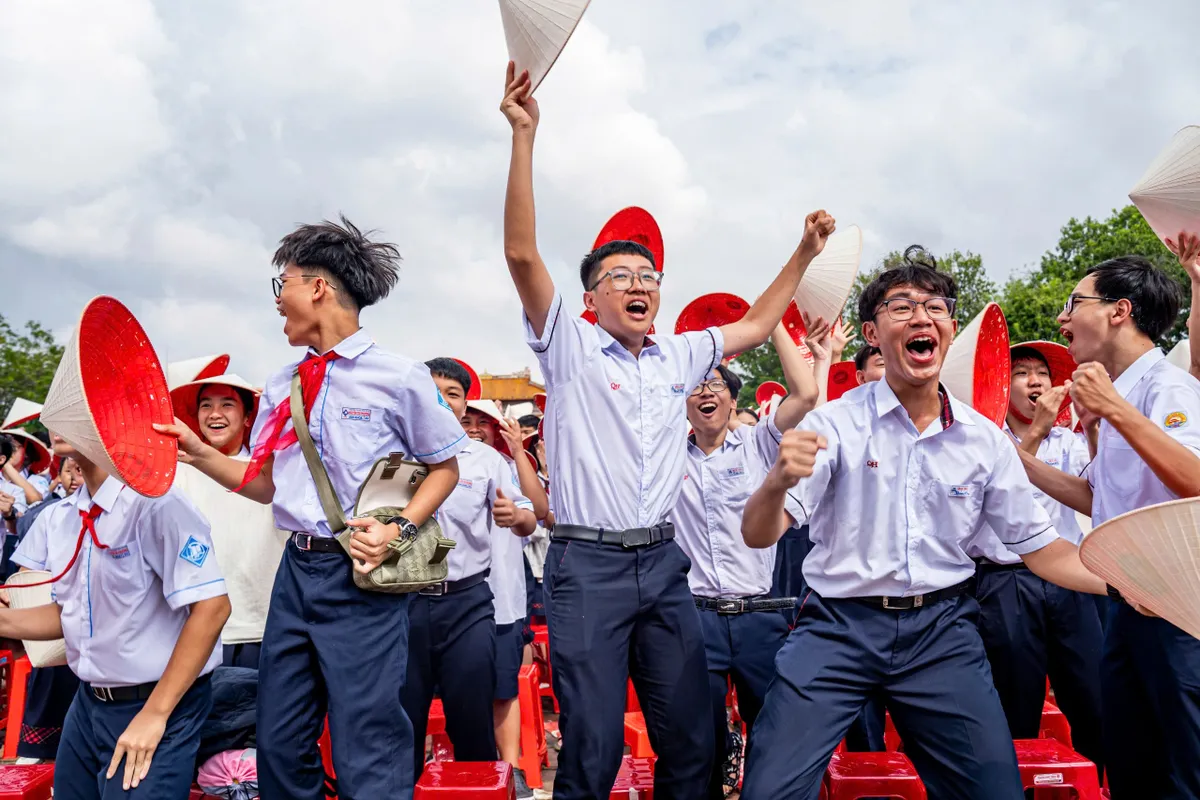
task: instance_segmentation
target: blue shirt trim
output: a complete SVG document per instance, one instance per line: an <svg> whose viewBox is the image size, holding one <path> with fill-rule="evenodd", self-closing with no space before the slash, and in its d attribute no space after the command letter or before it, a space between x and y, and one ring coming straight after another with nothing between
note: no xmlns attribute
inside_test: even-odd
<svg viewBox="0 0 1200 800"><path fill-rule="evenodd" d="M165 596L168 598L180 593L212 584L225 582L225 578L219 578L183 588L172 592Z"/></svg>
<svg viewBox="0 0 1200 800"><path fill-rule="evenodd" d="M456 445L465 437L465 433L453 442L443 447L429 453L421 454L414 454L412 458L426 458L442 452Z"/></svg>

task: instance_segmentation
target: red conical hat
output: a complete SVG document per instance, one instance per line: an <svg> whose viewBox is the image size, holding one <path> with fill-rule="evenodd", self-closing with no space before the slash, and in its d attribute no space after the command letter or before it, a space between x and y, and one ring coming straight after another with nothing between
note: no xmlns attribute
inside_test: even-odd
<svg viewBox="0 0 1200 800"><path fill-rule="evenodd" d="M220 354L195 358L169 363L166 369L168 388L173 389L186 383L223 374L229 365L230 359L229 354Z"/></svg>
<svg viewBox="0 0 1200 800"><path fill-rule="evenodd" d="M829 372L827 386L827 401L832 401L838 399L844 394L860 385L857 376L857 370L854 360L832 363Z"/></svg>
<svg viewBox="0 0 1200 800"><path fill-rule="evenodd" d="M1009 407L1011 373L1010 350L1007 324L1000 306L994 302L988 304L955 338L948 351L941 372L941 382L956 398L967 403L979 413L1003 428Z"/></svg>
<svg viewBox="0 0 1200 800"><path fill-rule="evenodd" d="M665 255L662 235L658 225L653 216L640 207L632 206L617 212L604 226L593 244L593 250L612 241L632 241L645 247L654 255L655 269L663 273Z"/></svg>
<svg viewBox="0 0 1200 800"><path fill-rule="evenodd" d="M459 359L452 359L465 369L469 374L471 381L471 386L466 395L466 400L470 401L482 399L482 385L478 374L469 364Z"/></svg>
<svg viewBox="0 0 1200 800"><path fill-rule="evenodd" d="M749 304L736 295L725 293L713 293L700 296L688 304L681 312L676 322L675 333L680 334L691 331L700 331L710 327L717 327L735 322L743 318L749 309ZM726 354L724 361L732 360L738 354Z"/></svg>
<svg viewBox="0 0 1200 800"><path fill-rule="evenodd" d="M782 319L782 323L807 363L811 366L815 359L805 340L807 333L806 327L803 322L803 318L794 299L789 304Z"/></svg>
<svg viewBox="0 0 1200 800"><path fill-rule="evenodd" d="M52 454L43 442L23 429L13 428L4 430L0 433L17 438L19 444L32 445L35 455L35 460L24 465L30 473L35 475L43 472L51 466ZM30 448L26 446L27 454Z"/></svg>
<svg viewBox="0 0 1200 800"><path fill-rule="evenodd" d="M147 335L128 309L114 298L101 296L89 301L65 349L41 414L42 424L72 445L78 452L139 493L151 497L163 496L172 485L177 463L177 439L156 432L151 425L173 423L173 413L164 373Z"/></svg>
<svg viewBox="0 0 1200 800"><path fill-rule="evenodd" d="M1060 386L1073 375L1077 367L1076 363L1070 355L1067 347L1061 344L1049 341L1038 340L1021 343L1013 346L1010 351L1020 348L1029 348L1039 353L1046 361L1049 367L1052 386ZM1070 427L1072 422L1071 401L1069 393L1064 399L1063 404L1055 421L1055 426Z"/></svg>
<svg viewBox="0 0 1200 800"><path fill-rule="evenodd" d="M249 447L251 430L256 417L261 394L261 390L253 386L246 380L235 374L224 374L194 381L173 389L170 393L175 416L191 428L195 433L203 438L198 419L198 402L200 393L203 387L209 385L224 385L249 392L253 399L252 407L246 411L246 425L243 442Z"/></svg>
<svg viewBox="0 0 1200 800"><path fill-rule="evenodd" d="M786 397L788 393L787 389L781 384L775 381L765 381L757 387L755 395L756 404L761 408L766 406L774 397Z"/></svg>
<svg viewBox="0 0 1200 800"><path fill-rule="evenodd" d="M469 410L474 410L485 414L497 422L498 427L503 421L504 417L495 401L488 399L477 399L468 401L467 406ZM502 433L497 429L494 439L495 443L494 448L508 458L515 461L514 455ZM536 472L538 467L536 458L526 448L533 435L524 436L522 453L530 460Z"/></svg>

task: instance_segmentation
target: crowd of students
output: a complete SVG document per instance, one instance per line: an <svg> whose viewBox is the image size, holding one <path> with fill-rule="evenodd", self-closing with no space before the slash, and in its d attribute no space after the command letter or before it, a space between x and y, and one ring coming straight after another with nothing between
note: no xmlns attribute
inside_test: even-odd
<svg viewBox="0 0 1200 800"><path fill-rule="evenodd" d="M1058 321L1077 369L1056 377L1042 342L1013 347L1008 423L1001 428L942 387L940 369L958 327L956 282L918 249L871 281L858 300L859 332L836 320L807 319L810 365L780 320L837 222L823 210L808 214L797 248L739 321L681 335L652 334L663 280L651 250L631 240L610 241L584 256L579 275L591 322L568 310L537 249L532 164L539 110L527 80L510 66L502 109L514 132L504 215L504 254L523 309L524 334L546 381L545 413L509 420L492 401L473 399L473 373L453 357L420 362L379 348L358 317L395 287L399 253L346 222L304 225L284 237L275 255L274 299L289 344L309 351L256 388L236 375L208 375L172 388L176 422L157 429L179 441L175 485L159 499L138 495L53 429L49 445L16 428L0 439L0 508L9 534L6 565L55 575L53 605L0 611L0 636L29 640L65 638L68 665L34 671L19 755L56 761L56 798L185 798L192 783L222 674L249 674L258 691L253 731L261 797L318 800L326 790L317 742L327 718L340 798L408 797L426 762L425 723L436 694L457 759L519 762L517 679L534 617L545 617L562 741L553 796L607 799L621 762L626 684L632 678L655 753L655 798L720 798L737 784L742 747L725 714L730 680L748 728L742 798L815 798L835 746L880 750L886 711L932 798L1022 798L1012 739L1036 736L1048 676L1082 753L1097 764L1117 800L1200 797L1200 642L1117 595L1079 561L1077 511L1098 523L1146 505L1200 493L1200 381L1166 361L1157 344L1179 314L1181 288L1149 262L1132 256L1095 264L1066 298ZM445 581L409 595L363 591L353 581L432 518L453 543ZM402 516L350 519L360 484L376 460L398 451L428 469ZM741 384L727 357L772 340L790 391L757 410L736 407ZM350 527L349 554L338 540L290 419L301 413ZM825 375L855 334L858 387L827 403ZM1183 234L1171 245L1200 284L1200 239ZM1076 408L1082 432L1055 424L1067 403ZM518 768L518 797L533 796Z"/></svg>

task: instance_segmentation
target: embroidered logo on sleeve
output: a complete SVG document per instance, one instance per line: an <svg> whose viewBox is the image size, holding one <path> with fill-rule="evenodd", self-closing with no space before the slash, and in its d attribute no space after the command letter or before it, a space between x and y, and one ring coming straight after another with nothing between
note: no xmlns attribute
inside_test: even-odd
<svg viewBox="0 0 1200 800"><path fill-rule="evenodd" d="M342 407L341 414L342 419L349 421L370 421L372 410L363 408L354 408ZM439 398L441 397L439 392Z"/></svg>
<svg viewBox="0 0 1200 800"><path fill-rule="evenodd" d="M973 493L973 487L968 485L952 486L949 492L949 496L953 498L969 498Z"/></svg>
<svg viewBox="0 0 1200 800"><path fill-rule="evenodd" d="M1170 430L1180 429L1186 426L1188 422L1188 417L1183 411L1176 411L1167 414L1164 420L1164 428Z"/></svg>
<svg viewBox="0 0 1200 800"><path fill-rule="evenodd" d="M192 564L197 567L201 567L205 561L210 551L210 546L202 543L194 537L189 537L182 550L179 556L182 560Z"/></svg>

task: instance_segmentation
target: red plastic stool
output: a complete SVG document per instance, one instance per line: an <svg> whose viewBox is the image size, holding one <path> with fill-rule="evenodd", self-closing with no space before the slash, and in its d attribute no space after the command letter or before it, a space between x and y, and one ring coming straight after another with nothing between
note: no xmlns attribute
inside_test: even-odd
<svg viewBox="0 0 1200 800"><path fill-rule="evenodd" d="M28 679L31 669L30 661L25 655L14 662L11 661L11 654L7 651L2 651L0 656L8 655L9 660L4 668L8 679L7 692L5 734L3 752L3 759L16 759L25 705Z"/></svg>
<svg viewBox="0 0 1200 800"><path fill-rule="evenodd" d="M885 711L885 732L884 736L885 748L886 752L903 752L903 743L894 724L889 712Z"/></svg>
<svg viewBox="0 0 1200 800"><path fill-rule="evenodd" d="M1095 764L1054 739L1015 740L1014 745L1023 786L1027 788L1072 788L1080 800L1102 800Z"/></svg>
<svg viewBox="0 0 1200 800"><path fill-rule="evenodd" d="M516 792L512 766L505 762L436 762L427 765L415 787L414 800L513 800Z"/></svg>
<svg viewBox="0 0 1200 800"><path fill-rule="evenodd" d="M639 800L653 800L653 783L654 759L625 756L610 794L610 800L630 800L635 797Z"/></svg>
<svg viewBox="0 0 1200 800"><path fill-rule="evenodd" d="M630 755L636 758L654 758L655 754L650 744L647 728L643 713L639 711L626 713L624 724L624 742L630 749Z"/></svg>
<svg viewBox="0 0 1200 800"><path fill-rule="evenodd" d="M52 796L54 769L53 764L39 764L35 765L10 765L0 766L0 800L49 800Z"/></svg>
<svg viewBox="0 0 1200 800"><path fill-rule="evenodd" d="M544 721L540 699L540 671L536 664L521 666L519 674L519 691L518 698L520 718L520 764L530 788L542 788L541 770L549 764Z"/></svg>
<svg viewBox="0 0 1200 800"><path fill-rule="evenodd" d="M907 800L926 800L927 796L923 785L912 764L905 755L897 753L834 753L824 779L829 800L855 800L866 797L889 797Z"/></svg>
<svg viewBox="0 0 1200 800"><path fill-rule="evenodd" d="M641 709L637 694L631 678L627 679L626 712L641 712Z"/></svg>
<svg viewBox="0 0 1200 800"><path fill-rule="evenodd" d="M553 691L549 651L549 634L547 625L530 625L534 639L532 644L533 660L540 666L540 674L544 681L540 686L540 698L550 698L555 713L559 713L559 705Z"/></svg>
<svg viewBox="0 0 1200 800"><path fill-rule="evenodd" d="M1039 738L1055 739L1069 748L1073 747L1069 723L1061 710L1050 702L1046 700L1041 718Z"/></svg>
<svg viewBox="0 0 1200 800"><path fill-rule="evenodd" d="M453 747L446 732L444 709L440 698L434 698L431 705L425 734L432 737L433 755L433 761L453 761L454 757ZM424 747L423 741L420 746Z"/></svg>

